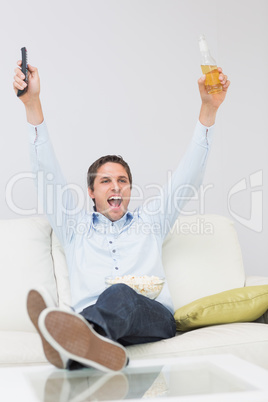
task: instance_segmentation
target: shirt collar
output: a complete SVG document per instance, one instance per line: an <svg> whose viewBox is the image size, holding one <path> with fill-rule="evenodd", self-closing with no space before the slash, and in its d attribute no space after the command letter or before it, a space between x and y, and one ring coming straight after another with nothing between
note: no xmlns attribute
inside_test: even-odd
<svg viewBox="0 0 268 402"><path fill-rule="evenodd" d="M118 233L122 231L126 226L128 226L133 219L133 215L131 212L127 211L125 215L120 219L116 221L112 221L110 220L102 214L98 212L94 211L92 214L92 220L93 226L95 229L104 233L111 227L114 227L115 229Z"/></svg>

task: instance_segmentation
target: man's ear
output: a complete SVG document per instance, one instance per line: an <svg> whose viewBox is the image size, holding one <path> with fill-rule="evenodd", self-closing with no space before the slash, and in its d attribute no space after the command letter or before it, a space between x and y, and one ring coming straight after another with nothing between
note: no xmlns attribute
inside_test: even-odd
<svg viewBox="0 0 268 402"><path fill-rule="evenodd" d="M94 195L94 191L90 189L92 188L88 187L88 193L90 198L94 199L95 198Z"/></svg>

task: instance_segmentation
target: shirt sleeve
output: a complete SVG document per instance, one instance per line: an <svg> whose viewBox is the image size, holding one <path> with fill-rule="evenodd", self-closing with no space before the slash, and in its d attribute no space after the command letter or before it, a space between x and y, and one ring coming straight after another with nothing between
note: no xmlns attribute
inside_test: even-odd
<svg viewBox="0 0 268 402"><path fill-rule="evenodd" d="M30 157L33 171L35 175L38 198L38 202L46 215L60 242L64 245L70 241L71 233L73 233L69 228L77 218L78 215L84 212L83 208L79 208L79 203L75 202L75 198L71 190L71 186L67 184L56 159L52 145L49 139L46 123L44 122L36 126L28 124L30 145Z"/></svg>
<svg viewBox="0 0 268 402"><path fill-rule="evenodd" d="M214 125L208 128L204 126L198 121L196 125L192 140L182 160L166 184L162 189L160 196L157 197L149 202L144 204L141 210L141 215L151 222L155 229L158 227L163 240L174 224L182 209L191 198L196 195L203 180L205 170L212 141Z"/></svg>

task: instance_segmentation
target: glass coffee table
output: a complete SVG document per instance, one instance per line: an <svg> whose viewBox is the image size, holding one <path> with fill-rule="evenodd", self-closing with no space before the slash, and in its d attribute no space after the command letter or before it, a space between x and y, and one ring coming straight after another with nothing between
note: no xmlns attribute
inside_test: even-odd
<svg viewBox="0 0 268 402"><path fill-rule="evenodd" d="M6 401L49 402L75 402L98 401L112 401L149 399L151 401L185 401L189 402L208 401L226 401L230 402L251 401L249 402L268 401L268 371L233 355L212 355L208 356L201 356L146 360L132 360L127 368L121 372L113 373L104 373L91 368L74 371L59 370L50 365L0 368L1 400Z"/></svg>

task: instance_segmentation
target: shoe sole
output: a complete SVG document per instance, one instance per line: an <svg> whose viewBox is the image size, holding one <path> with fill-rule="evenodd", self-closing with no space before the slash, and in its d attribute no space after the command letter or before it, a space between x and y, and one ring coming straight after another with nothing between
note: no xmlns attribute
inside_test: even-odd
<svg viewBox="0 0 268 402"><path fill-rule="evenodd" d="M38 319L42 311L46 309L47 306L43 298L39 292L35 290L31 290L28 294L27 301L27 308L29 316L32 322L40 336L41 337L44 353L48 361L58 368L65 368L64 364L58 351L53 348L45 339L40 331L38 324Z"/></svg>
<svg viewBox="0 0 268 402"><path fill-rule="evenodd" d="M77 361L87 366L91 366L104 371L118 371L126 366L128 360L124 347L113 341L98 334L83 317L72 313L65 312L58 310L53 310L46 313L44 320L44 328L42 327L42 332L49 342L60 352L64 354L68 354L69 359Z"/></svg>

